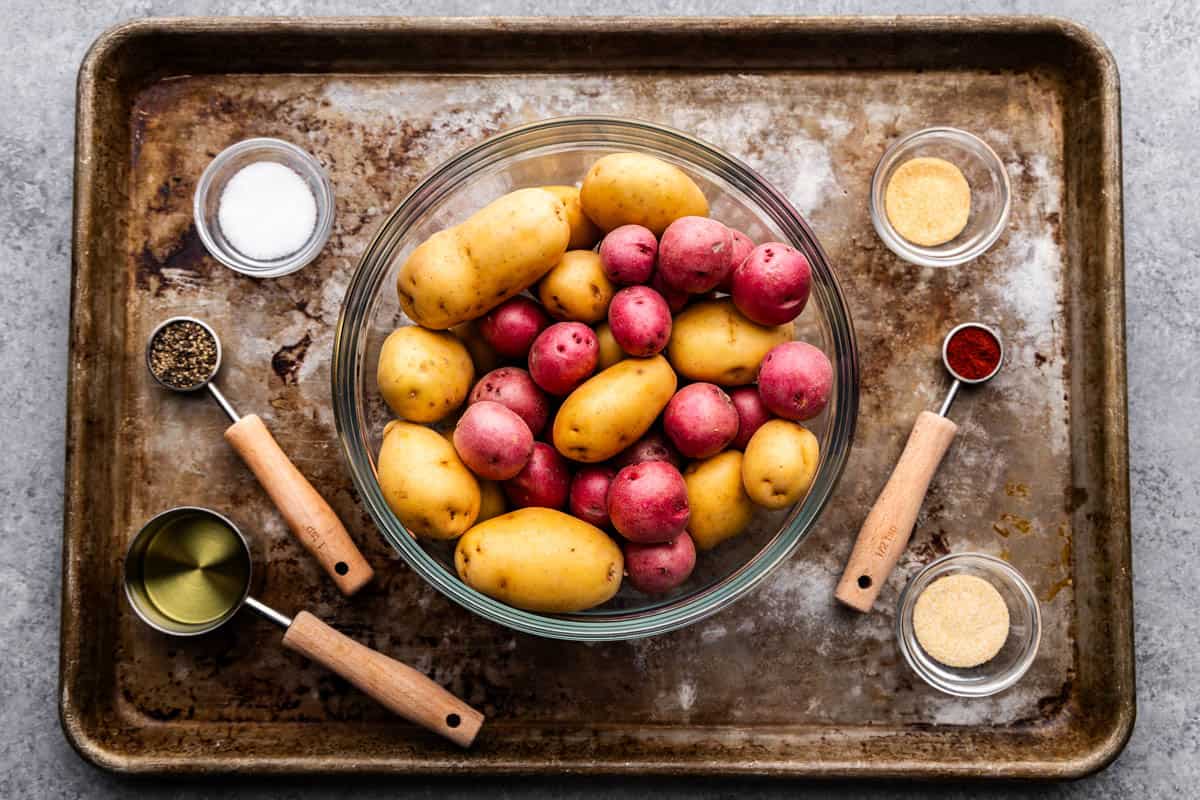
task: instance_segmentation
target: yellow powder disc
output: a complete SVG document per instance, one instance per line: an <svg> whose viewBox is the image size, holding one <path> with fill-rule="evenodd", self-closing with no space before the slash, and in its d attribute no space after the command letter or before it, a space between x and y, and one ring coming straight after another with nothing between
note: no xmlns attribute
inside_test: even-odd
<svg viewBox="0 0 1200 800"><path fill-rule="evenodd" d="M1008 607L998 590L986 580L972 575L956 574L937 579L922 591L915 604L913 614L914 632L920 645L930 657L947 666L961 668L975 667L992 659L1002 648L1008 636L1010 619Z"/></svg>
<svg viewBox="0 0 1200 800"><path fill-rule="evenodd" d="M950 242L961 233L968 222L971 206L970 186L959 168L944 159L930 157L919 157L907 161L895 170L886 186L885 207L888 220L899 235L916 245L930 247Z"/></svg>

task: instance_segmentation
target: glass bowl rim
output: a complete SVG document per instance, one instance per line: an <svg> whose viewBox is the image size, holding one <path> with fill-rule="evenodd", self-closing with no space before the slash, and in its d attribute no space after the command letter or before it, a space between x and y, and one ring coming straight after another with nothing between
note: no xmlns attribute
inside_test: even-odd
<svg viewBox="0 0 1200 800"><path fill-rule="evenodd" d="M425 581L459 605L491 621L523 633L570 641L616 641L643 638L682 628L711 616L744 596L785 561L804 541L834 490L849 457L858 413L858 353L852 316L843 291L824 252L807 223L778 190L743 162L692 136L660 124L607 115L587 115L547 119L510 128L456 153L420 180L383 221L364 250L346 290L336 326L330 376L337 433L355 488L381 534ZM812 270L822 278L813 288L828 295L827 301L841 312L842 322L828 321L837 358L838 402L829 423L830 452L821 454L823 463L798 513L746 563L689 600L669 599L626 613L615 612L606 619L587 618L587 612L574 615L547 615L518 609L493 599L468 586L425 551L388 508L379 487L355 410L354 397L360 370L359 339L374 292L408 227L453 189L450 180L513 157L512 145L519 146L517 154L564 142L537 140L542 135L567 134L580 127L589 133L589 144L682 150L694 167L734 184L767 217L816 257Z"/></svg>
<svg viewBox="0 0 1200 800"><path fill-rule="evenodd" d="M234 271L252 278L277 278L296 272L315 260L327 243L332 232L335 213L335 197L330 178L321 164L311 153L288 141L271 137L254 137L236 142L219 152L204 169L193 194L193 221L205 250L220 263ZM259 261L248 259L231 248L222 248L217 242L206 220L205 207L208 196L213 190L218 174L235 158L255 151L281 153L315 178L319 189L314 195L317 211L317 218L312 235L302 248L287 256L269 261ZM264 263L273 265L268 268L257 266Z"/></svg>
<svg viewBox="0 0 1200 800"><path fill-rule="evenodd" d="M991 146L981 138L965 130L949 126L933 126L909 133L890 145L879 159L872 174L868 206L871 220L878 236L893 254L914 265L935 268L948 268L960 266L981 256L989 250L1004 232L1011 212L1012 198L1011 183L1003 161ZM1002 203L1000 212L987 234L973 247L953 256L940 256L936 249L913 244L902 237L891 224L883 207L883 182L884 167L895 162L903 151L933 137L949 138L968 148L982 151L982 158L994 172L1000 176Z"/></svg>
<svg viewBox="0 0 1200 800"><path fill-rule="evenodd" d="M941 556L920 569L906 584L897 601L895 620L895 633L900 651L909 668L930 686L948 695L966 698L979 698L991 696L1012 687L1024 676L1032 665L1040 648L1041 628L1040 604L1032 588L1018 570L1005 560L989 554L977 552L959 552ZM947 567L961 561L981 563L984 571L1000 576L1016 590L1016 594L1024 601L1030 616L1030 634L1024 639L1022 652L1011 668L980 684L967 685L956 681L948 681L929 671L916 656L914 648L920 647L913 632L910 636L912 614L918 595L916 587L923 588L930 583L929 576L939 571L948 575Z"/></svg>

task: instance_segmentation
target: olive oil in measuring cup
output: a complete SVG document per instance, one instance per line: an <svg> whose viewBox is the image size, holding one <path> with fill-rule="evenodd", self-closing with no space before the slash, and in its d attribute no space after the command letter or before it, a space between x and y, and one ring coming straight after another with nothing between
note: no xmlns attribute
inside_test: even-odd
<svg viewBox="0 0 1200 800"><path fill-rule="evenodd" d="M162 613L180 622L202 624L215 621L237 605L246 586L249 573L249 565L244 555L244 549L233 531L215 520L197 517L179 520L167 526L154 537L148 546L143 563L143 579L147 596Z"/></svg>
<svg viewBox="0 0 1200 800"><path fill-rule="evenodd" d="M136 543L128 563L130 593L137 596L155 626L172 633L200 633L231 616L241 604L248 589L251 567L246 545L234 527L215 515L182 510L165 518Z"/></svg>
<svg viewBox="0 0 1200 800"><path fill-rule="evenodd" d="M215 630L233 617L243 604L285 630L282 645L331 669L399 715L463 746L470 746L484 721L483 715L420 672L350 639L304 610L291 618L249 595L252 562L248 544L235 524L217 512L197 507L181 507L162 512L147 522L131 541L125 562L125 589L131 606L137 617L163 633L179 636L195 636Z"/></svg>

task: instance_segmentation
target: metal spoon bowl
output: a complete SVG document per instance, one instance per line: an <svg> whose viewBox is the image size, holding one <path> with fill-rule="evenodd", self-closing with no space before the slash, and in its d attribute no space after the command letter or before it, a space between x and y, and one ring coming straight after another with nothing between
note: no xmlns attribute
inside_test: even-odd
<svg viewBox="0 0 1200 800"><path fill-rule="evenodd" d="M175 316L165 320L155 327L147 339L145 349L145 360L148 371L153 379L162 387L175 392L190 393L205 387L233 423L239 421L240 416L212 381L219 371L222 361L222 351L220 339L213 328L201 319L189 316ZM154 342L162 331L171 325L186 321L193 323L201 327L213 340L217 355L213 368L203 380L187 387L180 387L167 383L155 372L151 358Z"/></svg>
<svg viewBox="0 0 1200 800"><path fill-rule="evenodd" d="M961 385L979 385L991 380L1002 368L1005 358L1005 352L1003 340L996 329L978 322L967 322L956 326L944 337L942 348L942 359L944 367L954 380L947 394L939 411L939 415L945 417L948 412ZM996 366L990 373L983 377L975 379L969 379L957 373L951 366L948 355L949 344L954 336L961 331L970 328L976 328L986 332L994 338L1000 348L1000 355Z"/></svg>

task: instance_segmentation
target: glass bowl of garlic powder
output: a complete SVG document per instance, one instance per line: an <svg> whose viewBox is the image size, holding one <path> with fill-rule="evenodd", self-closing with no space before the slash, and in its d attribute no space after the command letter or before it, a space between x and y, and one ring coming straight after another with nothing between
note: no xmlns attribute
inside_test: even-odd
<svg viewBox="0 0 1200 800"><path fill-rule="evenodd" d="M935 560L918 572L900 594L896 616L896 631L899 648L908 666L932 687L958 697L987 697L1011 687L1026 673L1036 657L1041 633L1041 617L1037 598L1021 574L1007 562L993 556L977 553L956 553Z"/></svg>
<svg viewBox="0 0 1200 800"><path fill-rule="evenodd" d="M926 267L955 267L979 257L995 243L1007 225L1011 204L1011 187L1003 161L987 143L968 132L952 127L931 127L909 134L892 144L880 159L871 181L869 207L871 220L879 237L892 252L907 262Z"/></svg>
<svg viewBox="0 0 1200 800"><path fill-rule="evenodd" d="M199 236L207 251L225 266L250 277L273 278L295 272L314 260L326 245L332 229L335 203L332 185L322 166L311 154L286 141L270 138L252 138L237 143L220 152L203 172L194 195L194 221Z"/></svg>

